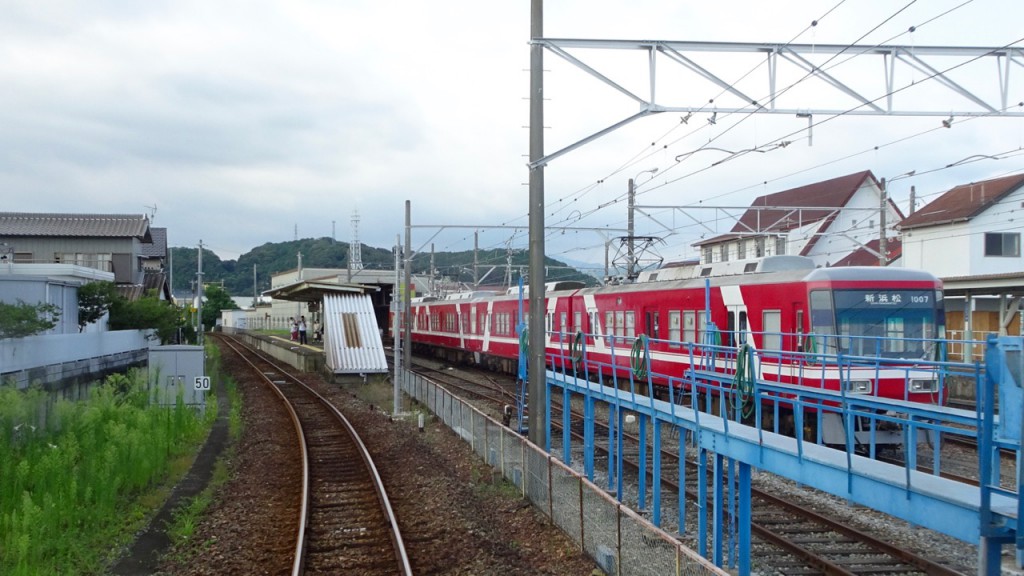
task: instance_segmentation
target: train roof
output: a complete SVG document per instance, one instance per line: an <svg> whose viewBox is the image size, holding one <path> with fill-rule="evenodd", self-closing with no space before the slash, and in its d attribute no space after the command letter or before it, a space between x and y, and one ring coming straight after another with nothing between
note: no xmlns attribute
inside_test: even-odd
<svg viewBox="0 0 1024 576"><path fill-rule="evenodd" d="M884 281L917 281L936 282L937 278L927 271L897 267L861 266L851 266L849 267L835 267L814 269L806 278L807 282L826 281L846 281L861 280Z"/></svg>

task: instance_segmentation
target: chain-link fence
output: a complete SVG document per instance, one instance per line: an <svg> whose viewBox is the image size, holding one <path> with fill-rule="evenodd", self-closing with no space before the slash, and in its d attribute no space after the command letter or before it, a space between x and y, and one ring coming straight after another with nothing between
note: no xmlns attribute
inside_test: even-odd
<svg viewBox="0 0 1024 576"><path fill-rule="evenodd" d="M501 471L502 475L570 537L610 575L630 576L635 575L714 575L723 576L728 574L646 520L560 461L434 382L417 374L402 372L403 390L429 409L462 438L491 466Z"/></svg>

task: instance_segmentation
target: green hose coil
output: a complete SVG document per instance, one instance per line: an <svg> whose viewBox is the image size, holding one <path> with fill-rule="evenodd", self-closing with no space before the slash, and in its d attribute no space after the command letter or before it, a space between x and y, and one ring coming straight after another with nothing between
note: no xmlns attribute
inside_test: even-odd
<svg viewBox="0 0 1024 576"><path fill-rule="evenodd" d="M732 401L734 409L739 410L743 418L749 417L753 413L754 405L750 400L753 394L754 386L753 363L751 356L751 346L745 342L737 349L737 361L736 370L732 384Z"/></svg>
<svg viewBox="0 0 1024 576"><path fill-rule="evenodd" d="M582 363L583 356L584 336L583 331L578 331L570 344L570 355L575 369L579 370Z"/></svg>
<svg viewBox="0 0 1024 576"><path fill-rule="evenodd" d="M641 379L646 377L647 373L647 369L645 356L645 352L647 348L648 338L646 334L642 334L634 340L631 352L631 367L633 375L637 378Z"/></svg>

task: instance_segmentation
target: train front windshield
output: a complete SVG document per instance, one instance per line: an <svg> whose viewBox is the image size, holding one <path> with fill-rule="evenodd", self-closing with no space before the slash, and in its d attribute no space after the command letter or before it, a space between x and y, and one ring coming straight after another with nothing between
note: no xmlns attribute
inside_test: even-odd
<svg viewBox="0 0 1024 576"><path fill-rule="evenodd" d="M891 358L918 359L930 357L935 347L935 339L941 335L944 322L941 292L933 290L874 289L870 290L813 290L810 295L812 331L825 341L817 346L822 352Z"/></svg>

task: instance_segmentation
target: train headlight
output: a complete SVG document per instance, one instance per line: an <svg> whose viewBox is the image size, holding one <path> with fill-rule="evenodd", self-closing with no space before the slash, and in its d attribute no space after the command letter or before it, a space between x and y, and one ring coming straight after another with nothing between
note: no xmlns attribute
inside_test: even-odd
<svg viewBox="0 0 1024 576"><path fill-rule="evenodd" d="M930 393L938 391L938 381L935 379L910 379L908 391L914 393Z"/></svg>
<svg viewBox="0 0 1024 576"><path fill-rule="evenodd" d="M869 380L852 380L845 382L846 393L851 394L870 394L872 391L872 382Z"/></svg>

